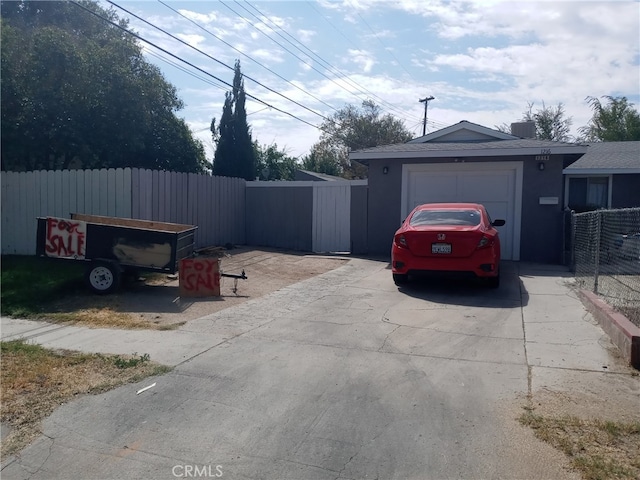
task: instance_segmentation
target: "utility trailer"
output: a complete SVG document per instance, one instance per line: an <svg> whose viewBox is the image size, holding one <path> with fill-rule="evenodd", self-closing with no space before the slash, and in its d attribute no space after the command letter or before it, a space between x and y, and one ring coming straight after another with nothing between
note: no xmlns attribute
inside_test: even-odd
<svg viewBox="0 0 640 480"><path fill-rule="evenodd" d="M178 271L180 260L192 256L194 252L196 226L143 220L79 214L72 214L70 219L51 217L38 217L37 240L37 255L86 262L85 279L89 287L98 294L106 294L114 291L118 288L122 274L146 271L174 274Z"/></svg>

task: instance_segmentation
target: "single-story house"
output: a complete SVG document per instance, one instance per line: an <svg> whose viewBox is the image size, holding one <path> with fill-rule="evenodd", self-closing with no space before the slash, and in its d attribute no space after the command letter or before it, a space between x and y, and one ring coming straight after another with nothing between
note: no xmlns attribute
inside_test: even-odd
<svg viewBox="0 0 640 480"><path fill-rule="evenodd" d="M466 121L456 124L405 143L368 148L351 152L350 159L368 166L368 200L367 237L368 251L372 254L389 254L393 234L406 216L416 205L433 202L477 202L485 205L493 219L505 219L506 225L500 228L503 259L555 263L561 263L563 248L565 170L589 150L587 145L533 139L535 132L533 123L525 122L512 125L512 135Z"/></svg>
<svg viewBox="0 0 640 480"><path fill-rule="evenodd" d="M577 212L599 208L615 208L636 207L640 206L640 141L628 141L624 142L612 142L590 143L587 152L575 162L563 170L565 177L565 206Z"/></svg>

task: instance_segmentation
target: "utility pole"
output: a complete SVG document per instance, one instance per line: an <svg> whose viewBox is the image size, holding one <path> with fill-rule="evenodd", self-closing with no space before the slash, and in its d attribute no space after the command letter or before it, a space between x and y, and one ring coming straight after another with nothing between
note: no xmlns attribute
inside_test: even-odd
<svg viewBox="0 0 640 480"><path fill-rule="evenodd" d="M426 133L427 115L428 102L434 99L436 97L430 96L423 99L419 99L419 102L424 103L425 105L424 121L423 126L423 137Z"/></svg>

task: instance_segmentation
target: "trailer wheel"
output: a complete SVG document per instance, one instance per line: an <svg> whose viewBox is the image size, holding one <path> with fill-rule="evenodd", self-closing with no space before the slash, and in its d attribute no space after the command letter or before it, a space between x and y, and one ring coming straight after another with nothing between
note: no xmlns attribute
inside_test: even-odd
<svg viewBox="0 0 640 480"><path fill-rule="evenodd" d="M85 279L89 287L97 294L109 294L116 290L119 286L121 274L119 266L115 262L103 261L93 261L86 270Z"/></svg>

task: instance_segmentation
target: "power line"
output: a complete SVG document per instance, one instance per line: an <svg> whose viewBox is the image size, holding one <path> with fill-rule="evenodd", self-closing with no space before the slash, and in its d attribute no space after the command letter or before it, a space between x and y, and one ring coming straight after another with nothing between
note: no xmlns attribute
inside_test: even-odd
<svg viewBox="0 0 640 480"><path fill-rule="evenodd" d="M282 48L294 57L321 75L325 78L350 94L355 96L362 101L362 98L352 91L349 90L335 80L316 68L311 64L293 52L285 46L273 38L268 35L263 31L255 26L252 22L225 3L220 3L225 7L242 19L263 35L265 36ZM290 44L306 56L307 54L294 44L285 38L279 33L273 29L245 7L234 0L238 5L257 20L262 22L267 27L277 35ZM345 75L345 76L339 79L357 90L361 95L368 95L364 92Z"/></svg>
<svg viewBox="0 0 640 480"><path fill-rule="evenodd" d="M127 29L123 26L93 11L74 0L69 0L71 3L94 16L101 19L114 27L151 46L163 53L185 64L203 74L216 80L227 87L233 88L233 85L221 79L201 68L154 43L140 35ZM254 100L264 105L269 108L286 115L325 133L332 133L319 126L315 125L291 113L274 106L255 96L245 92L246 97ZM368 145L361 144L353 146L356 148L366 148ZM203 79L196 75L193 76L211 84L210 80ZM115 2L108 2L125 11L127 11L114 3ZM336 126L340 126L338 122L333 122ZM154 25L142 20L153 26ZM139 18L135 14L134 17ZM204 52L199 52L207 55Z"/></svg>
<svg viewBox="0 0 640 480"><path fill-rule="evenodd" d="M219 64L233 71L235 70L234 68L217 59L177 37L163 29L144 19L122 7L110 0L107 0L107 2L122 10L135 18L160 31L166 35L188 47L193 49L209 58ZM316 115L320 116L323 120L328 120L323 115L306 106L267 86L247 75L243 74L243 77L252 81L271 92L276 94Z"/></svg>
<svg viewBox="0 0 640 480"><path fill-rule="evenodd" d="M313 57L325 68L333 73L341 76L341 80L358 90L361 94L368 95L376 99L383 104L386 104L388 109L394 110L404 116L405 112L398 109L392 104L388 102L363 86L352 80L349 76L314 52L284 29L270 20L268 16L266 15L255 6L248 2L244 2L265 19L274 25L288 37L295 41L298 45L295 44L285 38L268 25L268 28L282 38L299 51L304 54ZM239 5L252 16L266 25L265 22L250 12L236 0L233 1ZM300 45L306 52L297 46Z"/></svg>
<svg viewBox="0 0 640 480"><path fill-rule="evenodd" d="M308 5L310 7L332 27L336 31L351 44L354 48L362 48L356 44L349 38L337 27L320 11L310 2ZM402 116L404 116L408 119L412 119L414 120L420 118L412 114L408 114L401 110L399 110L392 104L383 100L381 101L392 106L395 111L400 111Z"/></svg>
<svg viewBox="0 0 640 480"><path fill-rule="evenodd" d="M286 47L274 39L258 28L249 20L225 3L221 2L221 4L239 17L259 32L264 35L297 59L324 77L349 93L352 94L354 93L348 91L345 87L340 85L333 79L329 77L309 63L304 59L300 57L294 53ZM244 7L241 4L240 6L244 9L251 15L255 16ZM282 37L270 27L269 28L275 33Z"/></svg>
<svg viewBox="0 0 640 480"><path fill-rule="evenodd" d="M221 85L211 80L197 74L193 72L173 61L151 50L147 50L148 54L168 64L190 76L209 84L221 90L227 91L227 89Z"/></svg>
<svg viewBox="0 0 640 480"><path fill-rule="evenodd" d="M340 29L328 18L310 2L308 6L312 8L316 13L349 43L356 48L361 48L353 42L353 40L346 36L342 30ZM368 22L358 13L363 22L376 37L382 46L386 49L384 44L375 33L375 32ZM448 126L448 124L434 120L428 120L428 124L433 124L439 128L443 128ZM414 81L417 81L392 52L390 52L391 55L401 67L411 76ZM420 117L409 114L407 118L416 119ZM422 119L420 121L422 124Z"/></svg>
<svg viewBox="0 0 640 480"><path fill-rule="evenodd" d="M282 80L286 82L304 93L314 99L335 111L339 111L336 108L315 96L271 69L249 55L243 52L198 23L176 10L172 7L161 0L157 1L171 10L178 15L179 15L218 40L234 50L262 67Z"/></svg>
<svg viewBox="0 0 640 480"><path fill-rule="evenodd" d="M102 16L97 13L92 11L74 0L68 0L73 4L93 15L109 23L113 26L150 45L170 56L186 64L204 74L211 77L225 85L231 88L234 86L197 66L183 59L137 34L112 21L107 18ZM300 118L295 115L274 106L250 94L245 92L246 96L275 110L300 121L315 128L320 128L305 120Z"/></svg>

